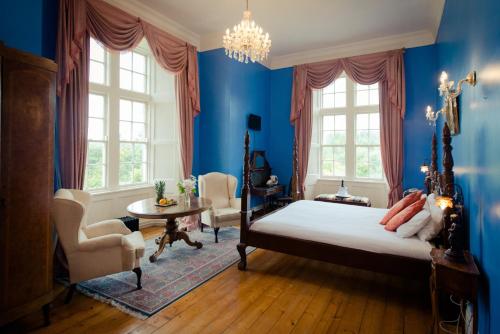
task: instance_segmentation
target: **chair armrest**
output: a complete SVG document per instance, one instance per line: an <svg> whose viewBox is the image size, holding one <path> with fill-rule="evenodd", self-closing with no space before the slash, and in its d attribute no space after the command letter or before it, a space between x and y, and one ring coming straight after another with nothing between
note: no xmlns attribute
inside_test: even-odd
<svg viewBox="0 0 500 334"><path fill-rule="evenodd" d="M85 251L89 252L98 250L108 248L120 247L121 249L122 243L123 235L119 234L108 234L108 235L96 237L94 238L85 240L80 242L79 247L79 251Z"/></svg>
<svg viewBox="0 0 500 334"><path fill-rule="evenodd" d="M118 234L127 235L131 233L131 232L121 220L117 219L113 219L109 220L106 220L89 225L83 230L88 238L94 238L100 236L111 234Z"/></svg>
<svg viewBox="0 0 500 334"><path fill-rule="evenodd" d="M232 208L239 210L241 210L241 198L231 198L230 200L230 204Z"/></svg>

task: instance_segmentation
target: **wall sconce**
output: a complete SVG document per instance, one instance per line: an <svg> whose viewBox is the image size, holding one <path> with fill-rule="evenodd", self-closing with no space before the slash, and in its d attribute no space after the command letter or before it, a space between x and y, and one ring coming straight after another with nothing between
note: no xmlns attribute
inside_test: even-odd
<svg viewBox="0 0 500 334"><path fill-rule="evenodd" d="M429 171L429 167L425 161L420 167L420 170L423 174L427 174Z"/></svg>
<svg viewBox="0 0 500 334"><path fill-rule="evenodd" d="M426 118L429 122L429 124L434 126L435 127L440 114L442 114L444 110L444 108L437 111L438 112L433 111L431 106L429 104L426 108Z"/></svg>
<svg viewBox="0 0 500 334"><path fill-rule="evenodd" d="M446 121L450 129L450 134L455 135L460 132L459 121L459 113L458 109L457 100L458 96L462 93L462 88L464 83L467 83L472 86L476 86L476 72L474 71L469 72L465 78L458 81L456 88L455 90L454 86L455 82L448 79L448 75L444 70L440 77L440 84L438 89L440 94L443 98L443 108L436 114L444 113L446 117Z"/></svg>

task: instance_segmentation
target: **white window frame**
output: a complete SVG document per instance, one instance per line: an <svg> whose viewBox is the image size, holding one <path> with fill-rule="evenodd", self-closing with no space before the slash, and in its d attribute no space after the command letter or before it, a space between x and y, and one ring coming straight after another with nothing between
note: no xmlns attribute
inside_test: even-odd
<svg viewBox="0 0 500 334"><path fill-rule="evenodd" d="M316 170L320 179L335 180L341 180L362 182L385 183L385 177L382 169L382 178L365 178L356 176L356 147L375 146L378 145L356 145L356 118L358 114L364 114L379 113L379 105L372 105L356 106L356 95L355 82L343 73L339 78L346 77L346 107L322 108L322 101L323 89L313 90L313 122L317 129L317 133L313 130L313 134L318 138L313 138L312 142L311 149L318 149L318 161L310 161L309 164L313 163L318 164L312 169ZM322 165L323 157L323 147L329 147L333 145L323 145L323 116L330 115L346 115L346 131L345 158L346 156L345 176L337 176L323 175Z"/></svg>
<svg viewBox="0 0 500 334"><path fill-rule="evenodd" d="M150 93L154 90L154 85L152 66L152 55L147 47L139 45L132 51L146 56L146 92L142 93L130 90L121 89L119 80L120 66L120 53L106 51L106 65L105 84L100 84L89 81L89 94L97 94L105 96L105 114L107 117L105 121L106 154L105 159L106 170L104 184L104 188L98 188L88 189L88 191L93 192L114 191L148 186L152 182L151 142L149 134L151 133L151 121L152 97ZM147 151L147 162L145 182L121 185L119 183L120 148L119 125L119 115L120 99L126 99L134 101L142 102L146 104L146 141L140 143L146 143Z"/></svg>

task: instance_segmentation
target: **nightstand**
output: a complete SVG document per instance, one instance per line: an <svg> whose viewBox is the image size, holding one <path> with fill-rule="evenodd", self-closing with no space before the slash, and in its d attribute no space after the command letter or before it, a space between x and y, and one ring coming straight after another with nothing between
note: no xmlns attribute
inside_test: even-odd
<svg viewBox="0 0 500 334"><path fill-rule="evenodd" d="M439 322L440 322L438 297L440 292L447 293L463 301L467 300L473 304L473 334L477 333L477 325L478 321L477 316L477 293L480 273L471 254L465 251L465 262L461 263L457 262L452 262L445 258L445 249L439 249L435 248L431 250L432 264L432 271L430 281L431 296L433 320L433 333L439 334Z"/></svg>

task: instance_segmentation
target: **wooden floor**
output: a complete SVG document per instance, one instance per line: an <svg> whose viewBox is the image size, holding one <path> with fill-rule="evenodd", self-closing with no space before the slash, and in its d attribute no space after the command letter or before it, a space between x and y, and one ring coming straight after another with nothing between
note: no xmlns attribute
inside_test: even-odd
<svg viewBox="0 0 500 334"><path fill-rule="evenodd" d="M257 250L248 257L248 270L244 272L237 271L236 264L153 316L146 320L139 320L103 303L76 293L70 305L64 305L61 298L55 302L52 312L52 326L40 327L43 322L41 312L22 319L0 330L5 333L102 333L324 333L428 333L431 321L430 304L426 282L409 282L395 277L318 262L263 250ZM161 232L156 228L150 228L143 231L146 238L154 237Z"/></svg>

